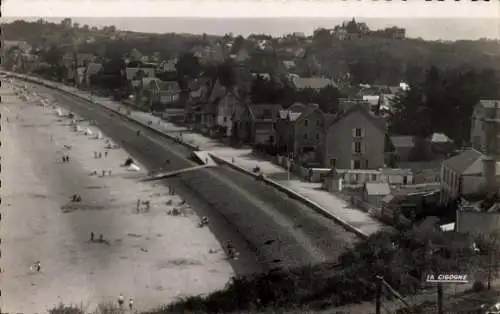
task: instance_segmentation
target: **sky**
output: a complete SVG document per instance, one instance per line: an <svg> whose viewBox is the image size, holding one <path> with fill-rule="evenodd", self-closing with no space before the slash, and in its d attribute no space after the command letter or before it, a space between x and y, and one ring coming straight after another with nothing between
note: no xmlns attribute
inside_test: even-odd
<svg viewBox="0 0 500 314"><path fill-rule="evenodd" d="M71 17L73 21L92 26L114 25L119 29L144 32L161 33L172 32L222 35L228 33L247 35L253 33L264 33L276 36L294 32L312 33L314 29L321 27L331 28L352 17L367 23L370 28L376 29L394 25L406 28L408 37L430 40L442 39L447 40L490 38L500 39L500 1L458 1L428 2L421 0L398 1L350 0L345 1L337 0L283 0L240 0L236 1L220 0L27 0L3 0L2 5L2 22L9 22L18 19L35 20L42 17L50 21L58 21L65 17Z"/></svg>

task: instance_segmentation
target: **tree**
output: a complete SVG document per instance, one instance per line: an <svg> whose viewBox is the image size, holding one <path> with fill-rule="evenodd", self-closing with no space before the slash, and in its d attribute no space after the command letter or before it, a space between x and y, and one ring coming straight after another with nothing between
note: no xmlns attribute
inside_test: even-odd
<svg viewBox="0 0 500 314"><path fill-rule="evenodd" d="M324 28L319 28L313 31L313 42L319 45L319 46L323 46L330 45L332 41L332 37L329 30L328 30Z"/></svg>
<svg viewBox="0 0 500 314"><path fill-rule="evenodd" d="M124 60L121 58L113 58L103 64L103 67L96 77L96 82L100 87L111 90L118 89L122 88L126 86L126 82L125 71L126 66Z"/></svg>
<svg viewBox="0 0 500 314"><path fill-rule="evenodd" d="M235 86L236 82L236 74L233 65L230 61L226 61L218 66L217 69L217 77L219 78L221 85L222 85L228 88Z"/></svg>
<svg viewBox="0 0 500 314"><path fill-rule="evenodd" d="M177 61L176 65L176 69L179 76L180 77L196 78L200 76L202 69L198 58L192 53L186 53L181 55Z"/></svg>

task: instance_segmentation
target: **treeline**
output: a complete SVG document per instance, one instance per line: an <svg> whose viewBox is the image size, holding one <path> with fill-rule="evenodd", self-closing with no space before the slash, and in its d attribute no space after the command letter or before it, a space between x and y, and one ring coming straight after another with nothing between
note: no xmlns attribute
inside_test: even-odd
<svg viewBox="0 0 500 314"><path fill-rule="evenodd" d="M444 133L458 144L463 146L469 142L470 122L474 106L481 99L498 99L499 95L498 88L498 74L493 70L484 70L480 71L471 69L466 71L456 70L441 70L433 66L426 71L423 79L412 85L410 90L406 94L398 96L395 100L393 106L394 111L390 120L391 132L397 134L419 135L425 137L435 132Z"/></svg>
<svg viewBox="0 0 500 314"><path fill-rule="evenodd" d="M318 62L308 62L309 66L299 68L297 75L305 75L309 73L334 77L338 77L346 73L351 73L352 83L391 85L397 84L402 80L413 82L422 80L426 71L415 71L415 69L424 69L436 64L441 68L465 70L469 68L500 70L500 43L495 40L460 41L452 42L427 41L416 39L395 40L375 38L365 38L358 40L336 40L326 32L317 32L310 44L298 41L290 47L306 48L307 52L304 59L313 58ZM96 53L105 57L122 56L137 47L144 55L158 55L163 58L169 58L189 51L192 47L209 43L215 38L206 35L192 36L177 34L138 34L134 37L121 40L110 40L111 34L116 30L111 27L99 29L76 25L69 28L61 24L49 23L43 21L33 22L18 21L2 24L4 40L25 40L32 44L40 44L54 34L59 34L62 39L91 33L97 35L94 42L80 43L78 49L82 52ZM278 49L291 46L289 43L272 40L274 48ZM234 46L241 46L244 39L238 36ZM252 35L248 37L270 39L264 35ZM228 36L216 37L220 39Z"/></svg>

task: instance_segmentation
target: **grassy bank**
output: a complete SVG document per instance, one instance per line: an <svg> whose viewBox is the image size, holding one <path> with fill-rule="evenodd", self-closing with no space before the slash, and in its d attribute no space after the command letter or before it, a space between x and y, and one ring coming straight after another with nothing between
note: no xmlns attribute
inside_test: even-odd
<svg viewBox="0 0 500 314"><path fill-rule="evenodd" d="M380 275L393 289L403 296L417 295L423 283L421 280L431 267L452 271L469 271L477 267L476 263L482 260L471 250L470 242L466 236L452 233L443 233L439 231L414 229L409 231L381 232L374 235L350 249L340 257L339 263L326 263L260 274L249 277L237 277L232 279L223 290L212 293L206 296L193 296L179 299L163 307L142 314L201 313L306 313L310 311L316 312L341 306L374 300L376 293L376 276ZM393 294L385 292L382 298L389 300L393 298ZM54 314L75 313L79 312L51 312ZM97 314L115 313L102 311ZM442 249L436 251L436 246Z"/></svg>

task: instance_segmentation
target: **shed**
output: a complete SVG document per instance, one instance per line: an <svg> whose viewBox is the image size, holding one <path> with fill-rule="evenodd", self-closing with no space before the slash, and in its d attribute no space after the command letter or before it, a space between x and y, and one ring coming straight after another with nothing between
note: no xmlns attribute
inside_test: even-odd
<svg viewBox="0 0 500 314"><path fill-rule="evenodd" d="M386 182L366 182L364 190L364 200L370 204L377 207L381 206L382 199L391 193L390 185Z"/></svg>

